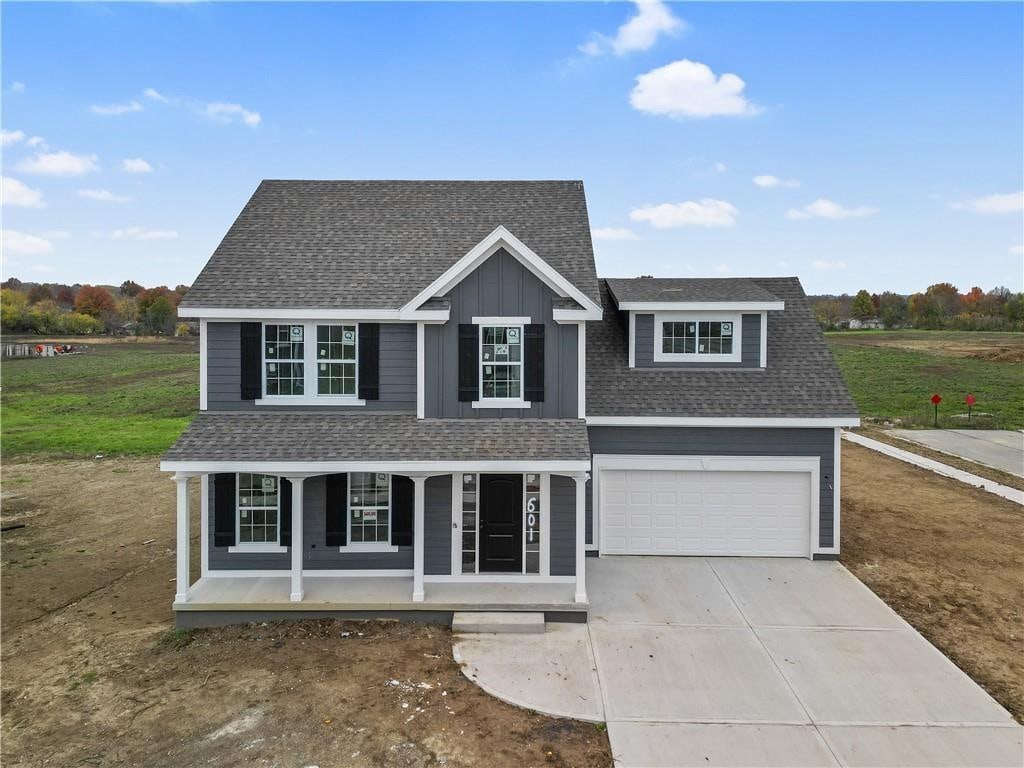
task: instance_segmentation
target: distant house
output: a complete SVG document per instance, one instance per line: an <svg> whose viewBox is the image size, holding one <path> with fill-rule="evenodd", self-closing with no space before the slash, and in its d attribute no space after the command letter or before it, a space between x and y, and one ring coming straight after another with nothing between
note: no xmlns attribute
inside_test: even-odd
<svg viewBox="0 0 1024 768"><path fill-rule="evenodd" d="M848 326L850 330L877 330L884 329L884 323L880 318L874 317L864 319L850 318Z"/></svg>

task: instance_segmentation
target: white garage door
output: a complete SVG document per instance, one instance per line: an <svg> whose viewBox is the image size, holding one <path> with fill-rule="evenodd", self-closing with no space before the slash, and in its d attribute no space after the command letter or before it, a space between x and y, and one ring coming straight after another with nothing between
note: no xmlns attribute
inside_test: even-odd
<svg viewBox="0 0 1024 768"><path fill-rule="evenodd" d="M600 551L610 554L793 556L807 557L809 550L810 526L810 474L805 472L738 471L602 470L601 475L600 503L602 523Z"/></svg>

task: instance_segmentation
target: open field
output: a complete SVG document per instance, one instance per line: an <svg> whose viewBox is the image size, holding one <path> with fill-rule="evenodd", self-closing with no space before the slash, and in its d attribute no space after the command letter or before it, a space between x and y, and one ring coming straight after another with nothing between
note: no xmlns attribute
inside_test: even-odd
<svg viewBox="0 0 1024 768"><path fill-rule="evenodd" d="M172 483L157 469L156 459L110 459L6 464L4 471L3 525L25 523L27 527L3 533L2 764L6 766L318 765L327 766L611 766L607 733L593 725L537 715L494 700L462 675L452 656L449 629L415 623L303 621L170 633L174 568L174 495ZM198 522L193 520L193 571L198 572Z"/></svg>
<svg viewBox="0 0 1024 768"><path fill-rule="evenodd" d="M828 333L825 337L843 373L863 418L890 421L898 420L905 426L933 426L933 407L928 399L937 392L944 398L939 411L939 426L963 428L970 425L957 415L966 414L965 396L972 392L977 398L973 423L985 428L1024 429L1024 334L940 331L873 331Z"/></svg>
<svg viewBox="0 0 1024 768"><path fill-rule="evenodd" d="M91 457L101 453L105 455L152 455L164 452L191 419L198 406L198 342L195 338L133 341L107 338L100 343L91 339L73 339L73 344L89 344L86 353L46 358L5 359L0 374L0 405L3 411L2 458L6 459L31 454L66 457Z"/></svg>
<svg viewBox="0 0 1024 768"><path fill-rule="evenodd" d="M1024 508L1012 502L844 441L842 447L842 562L871 589L982 686L1020 721L1024 720L1024 594L1024 544L1020 535L1024 524Z"/></svg>

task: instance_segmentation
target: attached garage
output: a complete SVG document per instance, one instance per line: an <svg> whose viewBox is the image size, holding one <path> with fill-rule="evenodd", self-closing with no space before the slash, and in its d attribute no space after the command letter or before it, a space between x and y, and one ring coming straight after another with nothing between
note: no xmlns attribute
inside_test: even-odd
<svg viewBox="0 0 1024 768"><path fill-rule="evenodd" d="M817 540L819 461L816 457L594 456L596 506L599 511L600 552L610 555L656 555L810 557L812 541Z"/></svg>

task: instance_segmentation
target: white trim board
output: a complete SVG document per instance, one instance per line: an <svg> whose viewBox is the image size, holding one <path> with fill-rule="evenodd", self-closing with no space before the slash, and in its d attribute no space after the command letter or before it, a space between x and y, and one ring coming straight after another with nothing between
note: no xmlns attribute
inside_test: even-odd
<svg viewBox="0 0 1024 768"><path fill-rule="evenodd" d="M617 304L619 310L647 312L660 311L783 311L785 307L784 301L711 301L705 302L695 301L673 302L641 301L625 301Z"/></svg>
<svg viewBox="0 0 1024 768"><path fill-rule="evenodd" d="M179 307L177 316L220 321L273 320L357 320L387 322L409 322L420 321L432 323L444 323L448 321L450 313L448 309L438 310L417 310L356 308L352 309L267 307L246 308Z"/></svg>
<svg viewBox="0 0 1024 768"><path fill-rule="evenodd" d="M206 319L200 319L199 325L200 337L200 410L205 411L208 407L208 332Z"/></svg>
<svg viewBox="0 0 1024 768"><path fill-rule="evenodd" d="M860 426L860 419L856 417L699 417L674 416L586 416L587 426L640 426L673 427L687 426L700 427L790 427L794 428L805 427L820 427L827 428Z"/></svg>
<svg viewBox="0 0 1024 768"><path fill-rule="evenodd" d="M302 569L303 577L338 577L371 578L375 577L388 578L411 578L413 573L412 569ZM205 573L203 577L222 578L277 578L288 579L291 575L291 569L281 569L246 570L230 569L214 569Z"/></svg>
<svg viewBox="0 0 1024 768"><path fill-rule="evenodd" d="M742 361L743 318L742 313L721 311L716 313L702 312L656 312L653 317L653 362L698 363L738 363ZM731 340L733 351L729 353L667 353L663 351L664 331L664 324L669 322L683 324L690 322L696 323L699 335L699 323L704 322L732 323Z"/></svg>
<svg viewBox="0 0 1024 768"><path fill-rule="evenodd" d="M444 294L500 249L505 249L525 267L560 296L572 298L589 313L585 319L600 320L602 315L602 308L549 265L545 261L501 224L402 308L402 312L413 312L431 298Z"/></svg>
<svg viewBox="0 0 1024 768"><path fill-rule="evenodd" d="M525 460L495 461L391 461L384 460L338 461L243 461L163 460L160 465L161 471L191 473L249 472L284 476L297 475L315 475L348 472L386 472L397 474L445 475L457 472L515 473L528 472L548 472L556 474L569 474L589 471L590 462L585 460L560 460L538 461Z"/></svg>
<svg viewBox="0 0 1024 768"><path fill-rule="evenodd" d="M755 472L809 472L810 515L809 550L806 557L839 550L835 547L827 548L820 547L820 458L816 456L722 456L613 454L594 454L593 459L592 507L593 525L592 543L589 548L600 550L601 532L604 526L603 515L600 502L602 479L601 473L606 470L641 470Z"/></svg>

